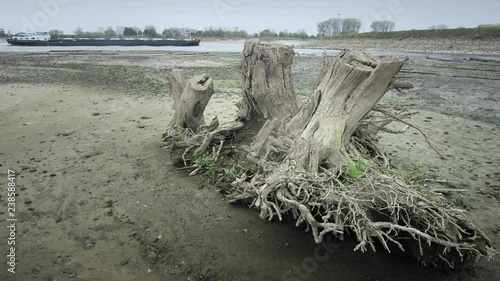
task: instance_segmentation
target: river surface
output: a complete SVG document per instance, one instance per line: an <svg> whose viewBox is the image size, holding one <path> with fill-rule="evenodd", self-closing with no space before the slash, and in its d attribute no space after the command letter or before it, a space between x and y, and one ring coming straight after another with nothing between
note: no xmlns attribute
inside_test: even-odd
<svg viewBox="0 0 500 281"><path fill-rule="evenodd" d="M0 43L0 52L38 52L61 51L174 51L197 52L235 52L239 53L243 51L244 43L240 41L241 42L201 42L199 46L188 47L170 46L155 47L151 46L104 46L92 47L84 46L64 47L48 46L50 47L11 46L6 43ZM323 54L324 50L318 49L303 49L297 48L296 51L300 54ZM327 52L334 54L340 52L337 50L331 50Z"/></svg>
<svg viewBox="0 0 500 281"><path fill-rule="evenodd" d="M197 52L214 52L239 53L243 51L244 46L244 42L240 41L232 42L201 42L199 46L189 47L167 46L160 47L146 46L135 46L131 47L125 46L106 46L90 47L86 46L76 47L54 47L56 46L44 47L14 46L9 45L5 42L0 42L0 53L5 52L36 53L43 52L66 51L154 51L170 51ZM463 54L441 53L420 53L389 51L370 51L370 53L378 56L401 55L412 57L426 57L430 56L442 59L467 59L472 56L484 59L497 60L500 62L500 55L479 55ZM320 56L324 54L325 49L308 49L297 47L294 50L300 55L315 55ZM340 50L331 49L326 51L328 55L334 55L339 54ZM280 43L284 43L289 45L300 44L300 41L280 41Z"/></svg>

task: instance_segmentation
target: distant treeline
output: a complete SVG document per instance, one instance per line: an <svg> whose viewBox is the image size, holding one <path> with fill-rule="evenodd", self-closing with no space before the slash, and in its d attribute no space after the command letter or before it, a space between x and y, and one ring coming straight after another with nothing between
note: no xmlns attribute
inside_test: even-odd
<svg viewBox="0 0 500 281"><path fill-rule="evenodd" d="M407 39L455 39L478 40L493 39L500 40L500 25L481 25L475 28L458 28L450 29L443 26L430 27L429 29L423 30L410 30L386 32L374 32L354 34L341 34L330 38L333 40L338 39L356 38L357 39L394 39L398 40Z"/></svg>
<svg viewBox="0 0 500 281"><path fill-rule="evenodd" d="M429 27L427 30L416 30L398 31L394 32L395 23L391 21L375 21L371 23L372 32L366 33L359 33L361 22L359 19L349 18L345 19L339 18L334 18L318 23L318 35L308 35L304 29L293 32L283 31L277 32L272 29L266 29L257 33L251 34L244 30L237 28L219 28L209 27L203 30L196 30L188 28L166 28L160 33L155 26L149 25L144 28L119 26L114 28L110 26L106 28L100 27L95 31L84 31L81 27L77 27L72 34L65 34L60 30L51 30L49 33L52 38L65 37L86 37L90 38L101 37L146 37L169 38L186 38L191 36L197 38L209 37L218 38L250 38L254 37L267 38L294 38L303 39L320 37L345 38L378 38L382 39L429 38L469 38L473 39L496 38L500 38L500 24L495 25L491 24L485 25L480 25L476 28L461 28L449 29L447 25L442 24ZM6 37L11 34L0 28L0 37Z"/></svg>
<svg viewBox="0 0 500 281"><path fill-rule="evenodd" d="M362 24L361 20L354 18L332 18L321 22L317 24L318 37L329 37L340 34L346 34L359 33Z"/></svg>
<svg viewBox="0 0 500 281"><path fill-rule="evenodd" d="M491 24L485 25L480 25L476 28L463 28L449 29L447 25L443 24L430 26L427 30L410 30L394 32L396 24L392 21L373 21L370 26L372 32L366 33L359 33L362 24L361 20L354 18L331 18L317 24L318 37L345 38L378 38L382 39L386 38L391 39L420 38L469 38L474 39L495 38L499 38L500 26Z"/></svg>
<svg viewBox="0 0 500 281"><path fill-rule="evenodd" d="M347 34L356 34L360 31L362 24L361 20L356 18L333 18L320 22L317 25L318 37L330 37ZM371 23L370 27L373 32L388 32L393 31L395 27L395 23L391 21L383 20L385 21L375 21Z"/></svg>
<svg viewBox="0 0 500 281"><path fill-rule="evenodd" d="M251 34L244 30L241 30L237 28L230 29L226 28L219 28L209 27L203 30L196 30L188 28L166 28L160 33L155 26L149 25L143 29L138 27L127 27L119 26L114 28L110 27L105 28L99 27L97 31L84 31L81 27L77 27L72 34L64 34L64 32L59 30L54 30L48 31L52 38L65 37L82 37L86 38L103 37L146 37L167 38L194 37L199 38L204 37L227 38L240 38L263 37L297 38L304 39L311 38L304 29L299 30L296 32L288 32L288 30L277 32L271 29L266 29L260 32Z"/></svg>
<svg viewBox="0 0 500 281"><path fill-rule="evenodd" d="M209 27L208 29L195 31L192 35L196 37L205 37L228 38L238 38L261 37L267 37L296 38L305 39L309 38L309 36L304 29L300 30L296 32L288 32L287 30L283 31L277 32L271 29L266 29L260 32L256 33L250 34L244 30L240 30L236 28L232 30L230 29L226 29Z"/></svg>

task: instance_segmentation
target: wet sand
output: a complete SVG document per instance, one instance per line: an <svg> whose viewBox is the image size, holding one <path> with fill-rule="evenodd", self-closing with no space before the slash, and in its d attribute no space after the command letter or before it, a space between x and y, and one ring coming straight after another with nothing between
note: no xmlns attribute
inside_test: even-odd
<svg viewBox="0 0 500 281"><path fill-rule="evenodd" d="M223 120L233 119L240 86L238 71L240 54L199 54L176 52L72 52L39 54L0 54L0 161L4 187L6 183L5 170L17 171L17 242L18 269L15 277L7 272L3 256L0 280L252 280L491 280L500 275L499 260L481 261L472 269L446 272L429 267L422 267L411 259L388 255L381 249L376 253L353 253L354 241L333 241L323 246L315 244L311 234L289 222L270 222L259 220L257 212L244 206L227 204L212 186L173 167L160 136L173 114L171 95L165 73L178 66L191 74L207 73L215 79L216 92L207 109L207 120L216 115ZM449 181L445 188L468 189L447 197L458 207L467 210L467 215L498 244L500 240L499 112L500 64L465 60L440 61L433 58L417 57L407 64L399 76L415 85L414 89L404 93L390 92L381 103L398 104L420 112L410 121L427 132L434 146L448 158L442 161L427 145L423 137L411 129L404 135L381 135L381 142L390 153L396 166L412 171L423 171L428 179ZM321 68L321 56L297 56L293 68L296 91L303 99L308 95ZM0 224L6 225L6 207L0 210ZM7 253L7 242L0 242L1 253ZM428 181L430 187L443 187L434 181ZM6 237L6 227L1 227L1 237ZM6 201L6 192L1 193L3 207Z"/></svg>

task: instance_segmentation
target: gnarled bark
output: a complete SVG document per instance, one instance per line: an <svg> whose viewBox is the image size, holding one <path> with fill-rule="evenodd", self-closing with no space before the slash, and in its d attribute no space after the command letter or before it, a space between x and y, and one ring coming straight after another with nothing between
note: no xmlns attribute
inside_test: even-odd
<svg viewBox="0 0 500 281"><path fill-rule="evenodd" d="M295 52L291 47L261 42L258 40L248 40L245 44L241 66L243 87L243 95L238 116L239 120L246 121L254 119L259 119L270 120L274 118L283 118L290 114L294 115L298 110L298 105L296 95L292 83L291 68Z"/></svg>
<svg viewBox="0 0 500 281"><path fill-rule="evenodd" d="M200 127L205 126L204 111L209 101L214 92L213 80L206 74L195 76L187 81L184 87L183 85L184 79L181 71L177 70L172 72L171 76L169 78L171 84L174 101L175 113L164 135L164 139L177 135L179 130L189 130L194 133L196 133Z"/></svg>
<svg viewBox="0 0 500 281"><path fill-rule="evenodd" d="M167 77L171 87L173 102L174 109L176 108L179 103L182 94L186 85L186 81L184 75L184 71L181 69L173 69L168 75Z"/></svg>
<svg viewBox="0 0 500 281"><path fill-rule="evenodd" d="M396 73L400 70L407 58L395 57L378 60L366 54L354 52L340 54L334 62L324 64L326 69L316 88L310 103L315 106L305 106L303 110L314 108L313 112L297 114L289 123L304 129L295 137L295 141L288 153L287 159L295 160L298 166L312 172L318 171L318 166L323 165L330 167L337 167L344 164L348 153L350 140L359 123L374 106L386 92L388 87Z"/></svg>

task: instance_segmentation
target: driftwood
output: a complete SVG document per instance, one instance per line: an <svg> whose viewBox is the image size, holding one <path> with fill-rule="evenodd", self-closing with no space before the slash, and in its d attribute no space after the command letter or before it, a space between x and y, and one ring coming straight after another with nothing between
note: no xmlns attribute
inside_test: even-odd
<svg viewBox="0 0 500 281"><path fill-rule="evenodd" d="M254 117L267 120L249 145L243 147L248 159L257 168L244 170L227 191L230 202L243 201L260 210L260 218L281 220L284 213L293 213L298 225L304 224L312 232L316 242L320 243L326 235L335 235L341 238L346 234L354 235L358 241L357 250L376 250L377 243L390 252L396 247L401 250L412 249L417 257L423 261L452 267L457 263L473 258L495 255L491 242L463 213L444 200L433 201L434 192L422 193L395 173L390 171L389 160L377 143L377 132L403 133L409 126L400 131L392 131L385 128L392 121L401 121L412 113L374 109L375 105L394 84L394 78L408 58L402 57L376 58L364 53L344 51L333 61L326 60L314 90L307 102L299 110L291 81L289 48L251 41L246 43L242 63L243 94L238 121L220 125L216 119L210 125L193 128L198 134L185 135L185 155L190 154L192 158L208 152L213 162L218 160L225 141L234 133L248 126ZM203 167L194 165L198 172Z"/></svg>

